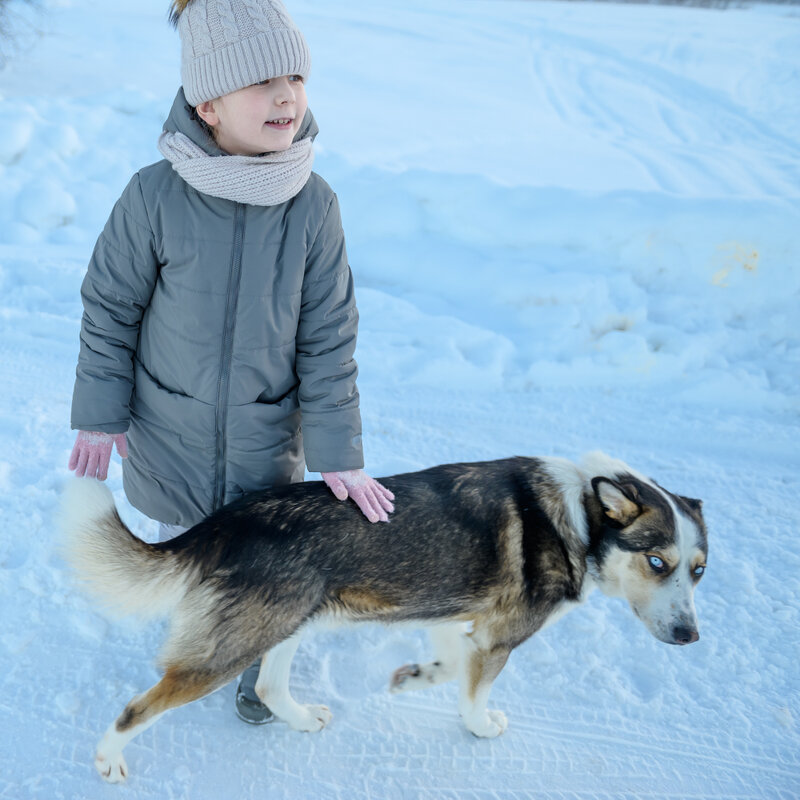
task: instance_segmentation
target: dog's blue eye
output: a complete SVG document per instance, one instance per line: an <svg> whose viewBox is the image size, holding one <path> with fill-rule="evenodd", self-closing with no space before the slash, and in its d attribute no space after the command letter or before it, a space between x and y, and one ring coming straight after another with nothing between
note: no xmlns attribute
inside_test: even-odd
<svg viewBox="0 0 800 800"><path fill-rule="evenodd" d="M693 574L698 577L702 576L704 574L705 570L705 566L703 565L699 565L693 570Z"/></svg>
<svg viewBox="0 0 800 800"><path fill-rule="evenodd" d="M665 570L665 565L662 559L656 556L649 556L648 560L651 567L655 572L660 573Z"/></svg>

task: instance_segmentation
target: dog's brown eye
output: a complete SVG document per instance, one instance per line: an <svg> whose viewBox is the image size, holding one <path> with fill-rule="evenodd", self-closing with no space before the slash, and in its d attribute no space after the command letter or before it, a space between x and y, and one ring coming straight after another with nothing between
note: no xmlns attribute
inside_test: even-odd
<svg viewBox="0 0 800 800"><path fill-rule="evenodd" d="M662 573L666 570L666 566L663 560L657 556L652 555L648 557L648 562L651 568L657 573Z"/></svg>

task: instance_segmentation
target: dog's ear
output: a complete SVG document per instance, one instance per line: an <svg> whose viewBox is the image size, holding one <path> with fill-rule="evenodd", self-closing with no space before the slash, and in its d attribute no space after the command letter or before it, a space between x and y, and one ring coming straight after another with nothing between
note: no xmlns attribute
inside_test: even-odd
<svg viewBox="0 0 800 800"><path fill-rule="evenodd" d="M688 505L691 510L700 514L702 513L702 508L703 504L702 500L698 499L689 498L684 496L679 496L682 501Z"/></svg>
<svg viewBox="0 0 800 800"><path fill-rule="evenodd" d="M633 484L621 484L611 479L604 477L594 477L591 482L595 495L602 505L606 516L618 523L624 527L632 523L642 512L642 508L638 501L638 492Z"/></svg>

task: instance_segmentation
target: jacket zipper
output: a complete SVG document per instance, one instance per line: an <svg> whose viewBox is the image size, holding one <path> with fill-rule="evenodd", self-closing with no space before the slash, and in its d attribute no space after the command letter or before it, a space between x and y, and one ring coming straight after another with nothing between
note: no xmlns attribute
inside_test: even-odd
<svg viewBox="0 0 800 800"><path fill-rule="evenodd" d="M216 437L216 471L213 509L216 510L225 504L225 495L227 447L226 434L231 367L236 317L240 284L245 222L245 205L236 202L234 211L233 238L226 304L215 417Z"/></svg>

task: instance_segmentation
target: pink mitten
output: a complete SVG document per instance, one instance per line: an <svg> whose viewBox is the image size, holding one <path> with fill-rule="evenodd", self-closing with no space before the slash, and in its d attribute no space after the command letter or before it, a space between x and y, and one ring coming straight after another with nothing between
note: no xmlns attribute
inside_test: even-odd
<svg viewBox="0 0 800 800"><path fill-rule="evenodd" d="M113 444L122 459L127 457L127 443L125 433L113 434L91 431L79 431L68 464L68 468L75 471L77 477L89 477L106 480Z"/></svg>
<svg viewBox="0 0 800 800"><path fill-rule="evenodd" d="M345 500L350 496L370 522L388 521L388 514L395 510L392 501L395 495L360 469L355 470L336 472L321 473L323 480L339 500Z"/></svg>

